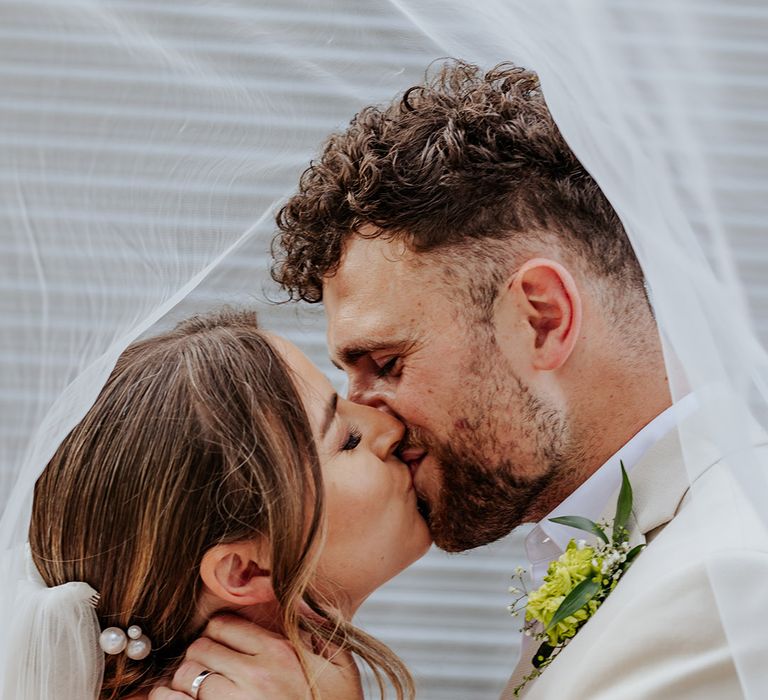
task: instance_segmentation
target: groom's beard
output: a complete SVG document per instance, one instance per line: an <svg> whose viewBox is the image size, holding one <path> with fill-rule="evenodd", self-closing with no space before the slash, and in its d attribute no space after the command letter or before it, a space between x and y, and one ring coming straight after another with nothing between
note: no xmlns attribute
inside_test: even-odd
<svg viewBox="0 0 768 700"><path fill-rule="evenodd" d="M445 551L459 552L491 543L507 535L525 520L530 507L548 488L557 471L556 465L550 465L545 473L533 479L526 479L515 476L515 466L505 460L491 468L467 450L458 450L447 444L424 443L439 470L441 487L437 495L426 501L426 517L436 545Z"/></svg>
<svg viewBox="0 0 768 700"><path fill-rule="evenodd" d="M568 438L564 418L544 407L532 397L526 388L520 385L516 434L526 436L530 443L525 450L515 449L514 445L500 443L491 432L499 431L501 426L482 423L469 440L465 434L446 441L439 441L418 428L409 429L404 447L420 447L426 449L436 465L438 493L421 494L426 505L426 515L435 543L444 551L457 552L488 544L505 536L519 525L532 520L531 514L540 512L543 503L551 501L553 484L566 462L563 446ZM531 470L520 463L523 459L536 461L535 477L526 476Z"/></svg>

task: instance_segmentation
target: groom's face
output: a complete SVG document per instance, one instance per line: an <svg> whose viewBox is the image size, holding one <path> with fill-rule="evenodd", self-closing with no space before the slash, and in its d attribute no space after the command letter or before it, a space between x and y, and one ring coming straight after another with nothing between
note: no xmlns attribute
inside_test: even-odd
<svg viewBox="0 0 768 700"><path fill-rule="evenodd" d="M328 318L328 341L333 361L349 375L349 398L395 414L408 428L401 455L411 468L416 488L428 510L431 530L437 544L451 552L479 546L503 537L535 511L560 463L567 428L556 410L527 386L500 348L492 324L482 322L467 307L468 299L446 280L445 269L426 257L407 251L401 242L354 237L348 242L338 272L324 281L324 302Z"/></svg>

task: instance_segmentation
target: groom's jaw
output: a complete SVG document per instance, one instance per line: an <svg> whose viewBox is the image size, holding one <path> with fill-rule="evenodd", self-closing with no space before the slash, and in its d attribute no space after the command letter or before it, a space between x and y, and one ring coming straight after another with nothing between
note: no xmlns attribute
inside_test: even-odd
<svg viewBox="0 0 768 700"><path fill-rule="evenodd" d="M431 510L427 501L417 496L417 508L419 513L428 525L430 524L430 516Z"/></svg>

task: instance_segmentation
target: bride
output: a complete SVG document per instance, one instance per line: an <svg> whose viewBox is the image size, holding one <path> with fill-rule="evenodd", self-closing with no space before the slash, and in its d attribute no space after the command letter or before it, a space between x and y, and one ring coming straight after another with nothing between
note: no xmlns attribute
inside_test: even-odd
<svg viewBox="0 0 768 700"><path fill-rule="evenodd" d="M231 610L290 640L312 686L313 697L341 699L344 688L362 694L351 653L369 665L383 690L385 680L396 689L398 699L413 696L413 686L404 664L384 645L353 626L350 620L368 594L424 554L432 541L420 513L409 470L395 453L405 429L393 416L339 398L328 381L293 344L260 330L254 313L228 310L187 320L168 333L132 344L122 355L94 405L59 448L36 485L30 533L31 560L50 591L79 581L86 592L78 600L97 627L89 638L107 653L99 698L146 698L153 687L173 675L187 648L215 614ZM27 697L30 688L18 688L19 697ZM41 649L29 648L27 656L40 655ZM89 644L76 638L67 644Z"/></svg>

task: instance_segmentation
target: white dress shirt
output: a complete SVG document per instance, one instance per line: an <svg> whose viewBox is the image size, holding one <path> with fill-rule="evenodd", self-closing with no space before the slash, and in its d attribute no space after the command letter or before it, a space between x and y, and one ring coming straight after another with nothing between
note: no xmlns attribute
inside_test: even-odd
<svg viewBox="0 0 768 700"><path fill-rule="evenodd" d="M525 545L533 587L537 588L542 583L549 564L563 553L569 541L575 537L587 538L588 534L570 527L550 522L550 518L572 515L584 517L596 521L606 509L609 499L619 490L621 483L620 461L624 464L628 473L651 447L695 410L697 403L694 394L689 394L665 410L644 427L627 443L598 469L595 473L534 527L526 538Z"/></svg>

